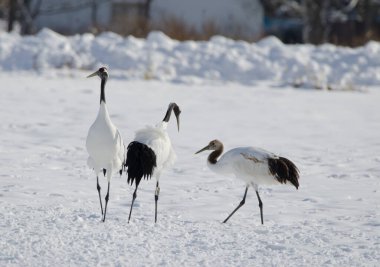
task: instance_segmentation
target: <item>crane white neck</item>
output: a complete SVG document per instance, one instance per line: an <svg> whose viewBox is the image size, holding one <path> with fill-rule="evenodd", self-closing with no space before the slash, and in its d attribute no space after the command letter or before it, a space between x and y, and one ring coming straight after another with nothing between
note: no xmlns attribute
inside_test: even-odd
<svg viewBox="0 0 380 267"><path fill-rule="evenodd" d="M218 159L223 152L223 147L220 147L220 148L212 152L209 156L207 162L208 167L214 172L222 175L226 175L231 173L231 169L227 161L227 165L223 158L222 158L218 160Z"/></svg>
<svg viewBox="0 0 380 267"><path fill-rule="evenodd" d="M101 120L108 119L109 119L109 115L107 107L105 102L101 101L98 113L98 119L103 119Z"/></svg>

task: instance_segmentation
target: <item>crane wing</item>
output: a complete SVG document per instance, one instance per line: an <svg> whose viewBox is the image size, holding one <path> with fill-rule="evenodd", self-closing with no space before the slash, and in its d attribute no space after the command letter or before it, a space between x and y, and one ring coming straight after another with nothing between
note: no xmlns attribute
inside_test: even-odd
<svg viewBox="0 0 380 267"><path fill-rule="evenodd" d="M253 161L255 163L264 163L264 161L259 159L256 157L252 155L244 153L240 153L245 159Z"/></svg>
<svg viewBox="0 0 380 267"><path fill-rule="evenodd" d="M118 129L116 129L116 138L115 136L116 142L117 142L116 147L118 150L118 158L121 162L121 168L124 165L125 161L126 154L125 147L122 136L121 135Z"/></svg>
<svg viewBox="0 0 380 267"><path fill-rule="evenodd" d="M256 163L263 163L267 161L269 157L270 158L278 158L278 156L273 153L270 152L260 148L252 147L246 147L243 149L241 149L240 154L247 160L249 160Z"/></svg>

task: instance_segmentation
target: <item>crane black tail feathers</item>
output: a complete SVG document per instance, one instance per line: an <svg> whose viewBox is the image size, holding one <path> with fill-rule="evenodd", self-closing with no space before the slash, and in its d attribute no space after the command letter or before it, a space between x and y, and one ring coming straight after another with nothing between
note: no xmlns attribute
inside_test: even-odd
<svg viewBox="0 0 380 267"><path fill-rule="evenodd" d="M299 171L295 164L291 161L289 159L282 157L277 158L279 159L269 158L268 160L269 170L270 172L278 181L279 182L283 184L287 182L287 181L291 183L298 189L299 185Z"/></svg>
<svg viewBox="0 0 380 267"><path fill-rule="evenodd" d="M127 182L132 185L135 180L136 188L139 184L142 178L146 178L148 179L152 176L154 169L156 166L156 154L151 148L146 145L139 142L134 141L129 144L127 148L127 156L125 166L127 168L128 178Z"/></svg>

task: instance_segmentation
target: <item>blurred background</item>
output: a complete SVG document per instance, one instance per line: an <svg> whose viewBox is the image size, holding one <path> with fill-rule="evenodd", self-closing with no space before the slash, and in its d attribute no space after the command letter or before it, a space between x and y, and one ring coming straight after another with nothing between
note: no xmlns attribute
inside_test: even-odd
<svg viewBox="0 0 380 267"><path fill-rule="evenodd" d="M274 35L285 43L306 43L319 44L328 42L339 45L352 46L362 45L370 40L380 40L380 0L203 0L51 0L0 0L0 26L3 31L16 31L24 35L33 34L46 27L65 35L89 32L96 34L105 31L112 31L124 36L131 35L138 37L146 37L149 32L159 30L174 39L183 40L208 40L211 36L220 35L235 39L250 41L256 41L268 35Z"/></svg>

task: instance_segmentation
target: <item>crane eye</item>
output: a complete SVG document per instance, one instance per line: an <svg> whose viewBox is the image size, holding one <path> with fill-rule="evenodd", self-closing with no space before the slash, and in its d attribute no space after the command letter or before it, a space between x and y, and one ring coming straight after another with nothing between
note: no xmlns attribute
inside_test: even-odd
<svg viewBox="0 0 380 267"><path fill-rule="evenodd" d="M101 73L104 72L104 67L100 68L99 70Z"/></svg>

